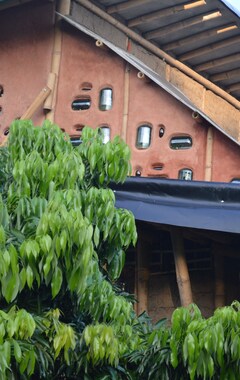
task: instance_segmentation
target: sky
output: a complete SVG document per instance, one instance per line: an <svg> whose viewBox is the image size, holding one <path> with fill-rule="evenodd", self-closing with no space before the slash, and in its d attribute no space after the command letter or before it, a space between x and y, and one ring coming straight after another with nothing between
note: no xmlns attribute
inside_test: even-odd
<svg viewBox="0 0 240 380"><path fill-rule="evenodd" d="M240 18L240 0L222 0L222 2L223 2L236 13L237 13Z"/></svg>

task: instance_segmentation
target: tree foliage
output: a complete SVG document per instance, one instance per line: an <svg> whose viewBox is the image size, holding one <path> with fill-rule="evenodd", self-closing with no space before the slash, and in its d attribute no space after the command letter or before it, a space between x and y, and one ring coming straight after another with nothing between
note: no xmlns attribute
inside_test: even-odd
<svg viewBox="0 0 240 380"><path fill-rule="evenodd" d="M62 376L77 376L81 373L91 377L91 367L109 365L117 368L120 357L138 344L138 337L133 336L132 328L135 318L131 302L113 287L120 275L124 264L125 251L130 244L136 242L136 230L133 215L127 210L115 208L115 194L107 187L110 181L123 182L130 169L130 150L118 137L105 145L100 131L84 127L81 147L73 148L68 136L62 133L58 127L47 122L41 128L34 127L30 121L15 121L11 127L7 146L0 151L1 178L0 217L0 291L2 310L0 314L0 378L8 379L30 378L33 373L35 378L58 378ZM132 344L126 343L129 337Z"/></svg>
<svg viewBox="0 0 240 380"><path fill-rule="evenodd" d="M0 149L0 376L0 380L33 379L133 380L236 380L240 378L240 303L234 302L231 306L216 310L212 318L204 319L196 305L176 309L172 316L171 326L166 325L166 320L161 320L155 326L145 312L137 317L133 310L132 297L118 289L118 280L124 265L126 249L137 240L134 216L127 210L115 208L115 196L108 186L111 181L123 182L129 172L130 150L119 137L104 145L101 130L83 129L82 144L75 149L68 138L58 127L47 122L41 127L34 127L30 121L15 121L11 127L7 146Z"/></svg>

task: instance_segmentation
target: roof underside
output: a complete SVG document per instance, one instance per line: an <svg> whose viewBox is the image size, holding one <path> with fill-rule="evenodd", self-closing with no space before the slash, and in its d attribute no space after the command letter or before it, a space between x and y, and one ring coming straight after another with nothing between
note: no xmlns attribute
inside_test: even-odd
<svg viewBox="0 0 240 380"><path fill-rule="evenodd" d="M219 0L192 0L188 1L178 0L132 0L128 1L114 0L105 0L91 1L90 2L96 4L109 14L173 57L190 67L195 71L226 91L240 101L240 18L234 13L223 3Z"/></svg>

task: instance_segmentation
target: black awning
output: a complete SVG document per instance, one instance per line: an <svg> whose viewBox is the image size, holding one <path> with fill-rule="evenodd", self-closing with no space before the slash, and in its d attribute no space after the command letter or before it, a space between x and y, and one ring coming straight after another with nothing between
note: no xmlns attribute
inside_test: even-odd
<svg viewBox="0 0 240 380"><path fill-rule="evenodd" d="M111 188L114 190L116 198L116 206L131 210L137 220L169 225L225 232L240 233L240 185L236 184L206 182L173 180L165 179L134 177L129 177L123 185L111 184Z"/></svg>

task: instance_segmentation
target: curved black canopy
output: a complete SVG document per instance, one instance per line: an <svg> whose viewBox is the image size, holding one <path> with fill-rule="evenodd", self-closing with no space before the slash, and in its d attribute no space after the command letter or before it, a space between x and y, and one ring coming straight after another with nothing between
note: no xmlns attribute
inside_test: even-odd
<svg viewBox="0 0 240 380"><path fill-rule="evenodd" d="M183 181L171 179L143 178L129 177L125 183L121 185L112 184L111 187L114 190L116 198L116 206L131 210L137 220L169 225L225 232L240 233L240 184L218 183L210 182L188 181Z"/></svg>

